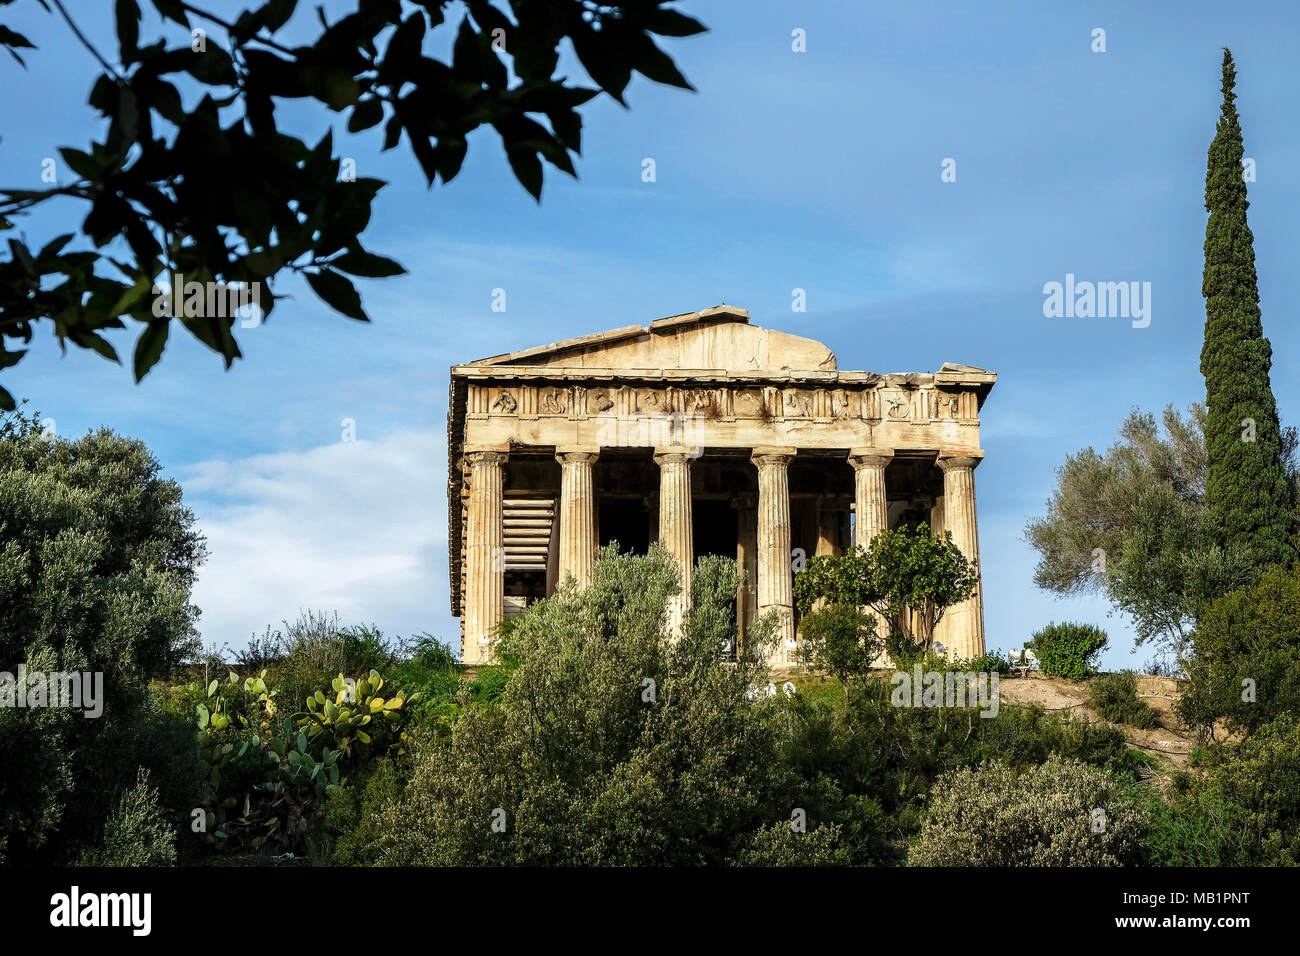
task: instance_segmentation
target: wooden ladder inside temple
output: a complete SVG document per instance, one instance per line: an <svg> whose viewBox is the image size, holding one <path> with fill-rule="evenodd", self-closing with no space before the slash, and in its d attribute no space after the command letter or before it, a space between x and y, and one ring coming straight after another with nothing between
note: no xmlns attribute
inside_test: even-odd
<svg viewBox="0 0 1300 956"><path fill-rule="evenodd" d="M505 571L546 571L552 544L557 502L555 498L521 497L505 497L503 504L503 542Z"/></svg>

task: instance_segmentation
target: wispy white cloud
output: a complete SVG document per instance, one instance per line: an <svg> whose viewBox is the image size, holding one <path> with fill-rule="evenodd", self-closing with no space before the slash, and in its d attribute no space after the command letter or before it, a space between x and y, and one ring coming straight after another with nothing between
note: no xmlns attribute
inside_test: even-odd
<svg viewBox="0 0 1300 956"><path fill-rule="evenodd" d="M193 598L203 612L200 626L205 641L242 646L252 634L308 608L337 611L346 623L374 622L387 633L440 632L450 635L446 585L445 440L428 431L400 430L377 439L334 443L305 451L258 455L234 460L208 460L178 470L189 503L208 542L210 556L199 577Z"/></svg>

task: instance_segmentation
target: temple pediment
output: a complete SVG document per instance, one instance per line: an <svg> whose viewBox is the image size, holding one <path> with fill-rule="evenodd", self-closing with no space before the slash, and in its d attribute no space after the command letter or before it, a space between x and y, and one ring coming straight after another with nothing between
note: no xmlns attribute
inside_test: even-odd
<svg viewBox="0 0 1300 956"><path fill-rule="evenodd" d="M787 373L793 371L836 371L836 357L826 345L809 338L749 325L749 313L743 309L723 305L700 311L658 319L646 326L633 325L471 362L476 366L523 366L571 369L710 369L738 373Z"/></svg>

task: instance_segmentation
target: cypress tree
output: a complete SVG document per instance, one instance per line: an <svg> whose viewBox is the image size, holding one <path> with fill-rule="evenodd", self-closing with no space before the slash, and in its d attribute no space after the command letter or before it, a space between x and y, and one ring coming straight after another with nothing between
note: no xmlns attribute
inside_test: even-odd
<svg viewBox="0 0 1300 956"><path fill-rule="evenodd" d="M1243 139L1235 104L1235 67L1229 50L1225 49L1222 64L1222 109L1215 136L1208 151L1205 203L1209 215L1204 246L1203 295L1206 301L1206 321L1200 366L1207 388L1206 442L1208 458L1206 506L1225 544L1242 546L1259 568L1291 559L1289 491L1281 458L1281 437L1275 398L1270 387L1271 345L1263 335L1251 230L1247 223L1248 200L1243 171Z"/></svg>

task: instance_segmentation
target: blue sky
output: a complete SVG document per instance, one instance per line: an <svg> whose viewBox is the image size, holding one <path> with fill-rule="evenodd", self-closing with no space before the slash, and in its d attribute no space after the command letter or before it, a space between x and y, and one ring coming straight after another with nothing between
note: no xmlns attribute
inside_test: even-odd
<svg viewBox="0 0 1300 956"><path fill-rule="evenodd" d="M724 303L750 309L753 323L825 341L846 370L925 371L950 361L993 369L1001 377L982 413L986 460L976 472L989 647L1010 648L1051 619L1098 621L1112 633L1106 665L1140 665L1127 624L1096 600L1059 600L1032 586L1035 553L1021 539L1027 517L1041 514L1064 455L1087 446L1107 447L1130 407L1155 410L1204 398L1198 363L1204 316L1201 283L1205 157L1218 114L1221 47L1233 48L1247 155L1258 164L1249 192L1264 322L1274 350L1273 384L1284 424L1300 420L1299 337L1290 311L1300 295L1292 225L1300 216L1300 135L1293 104L1300 66L1293 53L1300 11L1293 3L1029 3L792 4L681 2L711 29L707 35L666 43L697 94L633 80L626 110L604 97L587 106L578 182L550 172L540 207L514 181L491 131L475 134L461 176L429 192L409 151L378 152L378 136L335 134L341 155L356 158L358 174L386 179L365 243L408 267L409 276L361 284L370 327L337 316L299 284L266 325L241 333L245 358L227 373L216 356L177 333L158 367L137 387L126 369L74 348L62 357L46 326L34 352L3 380L69 437L104 424L144 440L182 485L212 550L196 591L205 641L239 646L265 626L316 607L399 634L425 631L454 640L446 569L445 426L448 367L458 362ZM42 159L100 132L84 100L96 71L62 22L29 3L6 9L6 23L37 42L26 72L6 61L0 180L15 187L38 185ZM1151 326L1136 330L1127 319L1044 318L1042 285L1070 273L1082 280L1151 282ZM71 203L19 223L35 245L81 221ZM114 50L105 3L81 21L104 50ZM324 130L318 115L291 105L280 113L299 134ZM305 3L290 27L311 30L314 10ZM807 312L791 311L792 289L806 289ZM494 288L506 289L507 312L490 310ZM1106 53L1092 53L1094 27L1106 30ZM941 182L941 162L956 160L956 182ZM792 30L806 31L806 52L792 52ZM644 158L655 159L656 182L641 181ZM355 421L356 442L342 442L343 419Z"/></svg>

